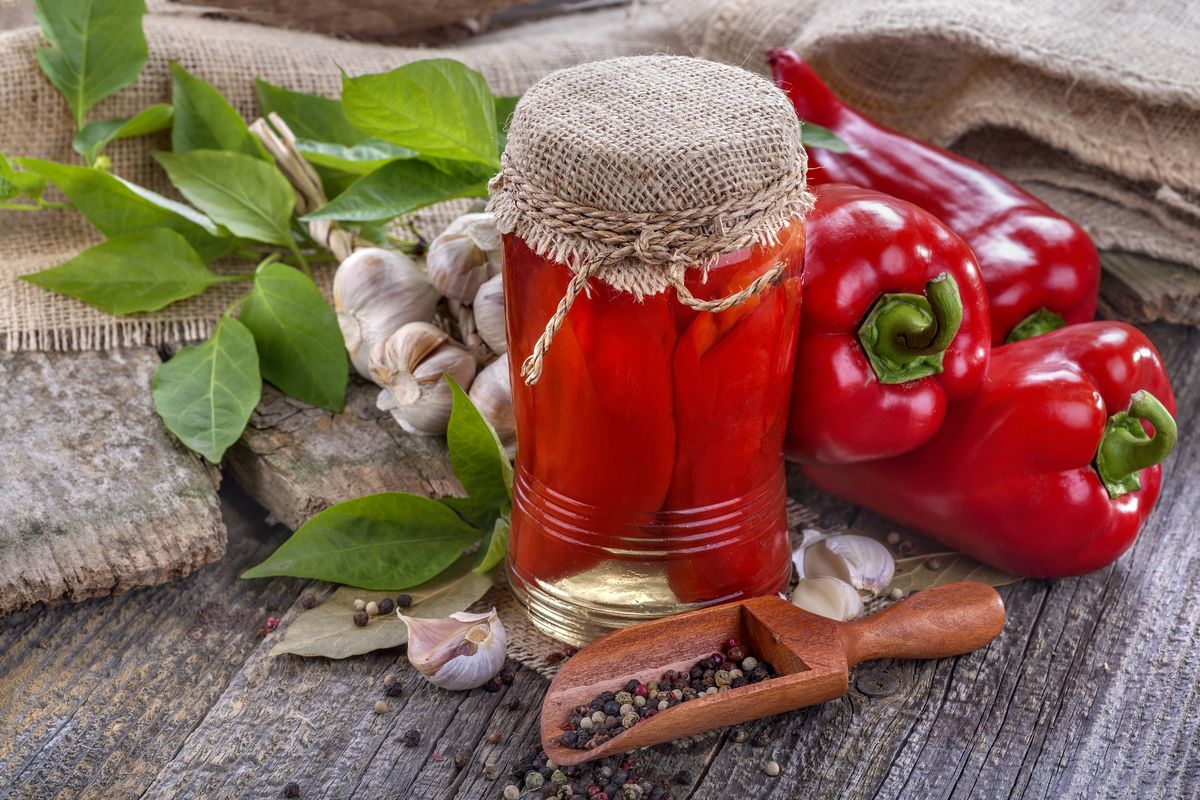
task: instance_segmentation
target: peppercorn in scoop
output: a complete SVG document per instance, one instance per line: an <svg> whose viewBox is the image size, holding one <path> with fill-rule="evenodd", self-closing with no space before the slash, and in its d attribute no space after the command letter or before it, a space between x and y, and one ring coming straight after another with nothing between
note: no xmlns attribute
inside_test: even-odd
<svg viewBox="0 0 1200 800"><path fill-rule="evenodd" d="M608 691L599 695L588 704L576 707L558 742L564 747L585 750L598 746L641 721L690 700L755 683L778 676L771 665L754 657L735 639L729 639L720 648L685 671L668 670L656 681L642 682L631 680L619 691Z"/></svg>

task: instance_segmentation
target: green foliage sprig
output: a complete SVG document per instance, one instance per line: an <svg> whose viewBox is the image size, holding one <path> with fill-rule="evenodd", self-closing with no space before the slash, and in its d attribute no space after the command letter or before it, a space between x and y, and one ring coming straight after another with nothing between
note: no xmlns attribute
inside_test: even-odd
<svg viewBox="0 0 1200 800"><path fill-rule="evenodd" d="M250 290L230 304L208 341L184 348L154 374L153 392L157 413L185 445L214 462L238 439L260 397L262 380L311 405L339 412L343 406L350 368L335 314L311 278L310 262L331 261L333 256L310 238L304 223L316 219L342 222L381 244L404 246L404 240L388 238L389 223L420 208L452 198L486 196L486 181L498 170L503 130L516 98L494 97L482 75L451 59L421 60L386 73L343 78L343 100L336 101L255 81L261 114L277 114L296 132L298 150L316 169L330 203L303 218L296 213L296 192L238 112L215 87L176 64L171 64L172 103L152 105L129 117L88 121L89 112L100 101L135 82L147 60L143 0L37 0L37 20L50 45L37 53L41 70L67 101L77 133L72 145L82 165L0 156L0 209L28 211L73 207L108 239L51 269L23 277L28 282L76 299L115 316L155 311L224 283L247 282ZM105 150L113 141L170 130L171 149L153 155L185 202L168 198L114 175ZM52 203L42 197L50 184L68 200ZM237 263L213 269L212 262L228 257Z"/></svg>

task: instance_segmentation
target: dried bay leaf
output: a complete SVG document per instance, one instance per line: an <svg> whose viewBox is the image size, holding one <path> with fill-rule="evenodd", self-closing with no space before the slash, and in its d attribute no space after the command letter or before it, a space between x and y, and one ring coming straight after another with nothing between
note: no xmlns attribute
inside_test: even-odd
<svg viewBox="0 0 1200 800"><path fill-rule="evenodd" d="M914 546L910 554L902 555L898 554L896 545L887 544L888 529L854 530L853 533L875 539L886 546L895 558L895 572L893 580L883 596L890 590L899 589L905 594L939 585L963 581L972 581L998 587L1020 581L1022 577L991 567L964 554L948 549L943 545L929 538L906 531L901 532L901 542L909 542ZM932 558L937 565L936 569L928 568Z"/></svg>
<svg viewBox="0 0 1200 800"><path fill-rule="evenodd" d="M299 615L288 627L283 639L269 651L272 656L288 653L302 656L340 659L401 645L407 642L407 628L394 613L372 618L366 627L353 625L353 600L378 601L385 597L396 597L394 593L340 586L324 603ZM440 575L406 591L414 600L406 615L422 618L439 618L464 610L484 595L493 584L493 575L482 575L472 571L476 557L472 554L461 559Z"/></svg>

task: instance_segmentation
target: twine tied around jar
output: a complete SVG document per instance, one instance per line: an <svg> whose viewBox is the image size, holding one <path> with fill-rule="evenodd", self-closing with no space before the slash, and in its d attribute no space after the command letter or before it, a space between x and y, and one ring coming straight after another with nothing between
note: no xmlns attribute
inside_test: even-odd
<svg viewBox="0 0 1200 800"><path fill-rule="evenodd" d="M534 86L521 100L513 117L500 173L490 182L490 206L502 231L520 236L533 251L570 269L574 273L553 315L521 368L527 385L538 382L548 350L577 297L593 278L639 299L671 289L682 304L700 311L721 312L771 288L783 276L784 264L776 264L745 287L723 298L698 300L685 284L689 269L706 273L722 256L758 245L776 245L779 231L811 210L813 199L806 186L807 157L800 139L800 124L787 97L767 80L739 68L689 57L647 56L600 61L554 72Z"/></svg>

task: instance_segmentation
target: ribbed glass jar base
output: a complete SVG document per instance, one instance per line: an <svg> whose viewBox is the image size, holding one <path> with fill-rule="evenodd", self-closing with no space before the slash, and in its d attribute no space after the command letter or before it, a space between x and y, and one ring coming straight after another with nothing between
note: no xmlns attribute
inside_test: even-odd
<svg viewBox="0 0 1200 800"><path fill-rule="evenodd" d="M561 641L580 646L616 628L723 602L782 591L790 576L791 566L787 535L783 470L745 496L703 508L647 514L625 520L558 495L518 468L515 478L513 522L509 574L512 589L538 629Z"/></svg>

